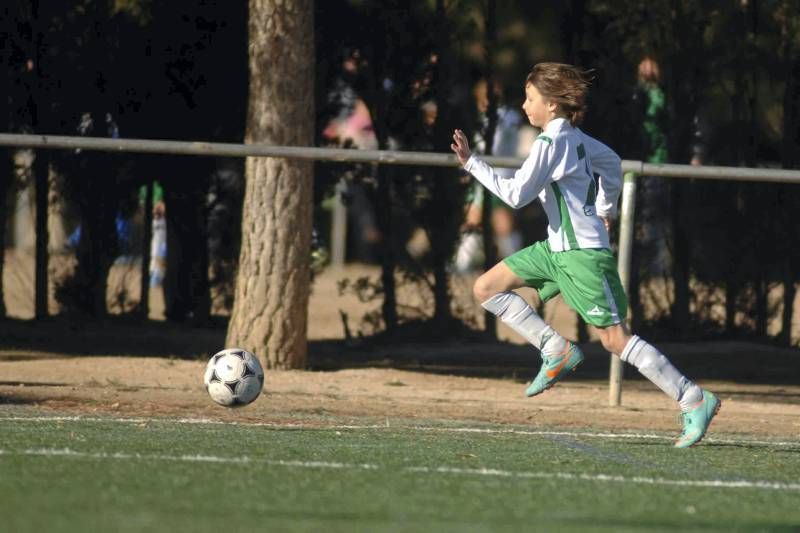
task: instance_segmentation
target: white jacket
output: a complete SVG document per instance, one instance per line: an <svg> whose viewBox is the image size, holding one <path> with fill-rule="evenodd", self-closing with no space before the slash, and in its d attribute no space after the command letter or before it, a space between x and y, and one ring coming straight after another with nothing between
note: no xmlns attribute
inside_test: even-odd
<svg viewBox="0 0 800 533"><path fill-rule="evenodd" d="M609 238L601 217L616 215L616 207L622 182L621 159L612 149L574 127L566 119L558 118L551 121L533 143L528 157L521 168L511 176L503 176L475 155L471 156L464 168L493 193L514 209L523 207L538 197L548 217L548 240L554 252L586 248L609 248Z"/></svg>

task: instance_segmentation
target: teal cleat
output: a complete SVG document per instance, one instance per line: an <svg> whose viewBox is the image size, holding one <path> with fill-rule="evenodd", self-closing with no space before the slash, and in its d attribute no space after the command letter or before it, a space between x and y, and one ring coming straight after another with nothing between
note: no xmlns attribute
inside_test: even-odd
<svg viewBox="0 0 800 533"><path fill-rule="evenodd" d="M703 390L703 399L694 408L687 412L681 414L683 430L679 438L675 444L675 448L687 448L699 442L704 436L712 420L719 410L721 406L721 402L713 393Z"/></svg>
<svg viewBox="0 0 800 533"><path fill-rule="evenodd" d="M540 394L551 387L562 378L570 371L574 371L584 360L584 356L581 350L574 344L568 341L566 347L562 353L551 356L542 356L543 363L537 375L529 386L526 391L526 396L531 397Z"/></svg>

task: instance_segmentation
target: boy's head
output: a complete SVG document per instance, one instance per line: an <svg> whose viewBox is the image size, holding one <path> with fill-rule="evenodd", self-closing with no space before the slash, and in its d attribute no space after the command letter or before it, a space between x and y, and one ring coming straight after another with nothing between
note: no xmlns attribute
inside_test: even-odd
<svg viewBox="0 0 800 533"><path fill-rule="evenodd" d="M535 65L527 77L525 86L526 98L523 108L531 124L537 127L544 128L549 121L557 117L567 118L572 125L578 125L582 120L586 110L585 100L591 80L591 73L571 65L556 63L540 63Z"/></svg>

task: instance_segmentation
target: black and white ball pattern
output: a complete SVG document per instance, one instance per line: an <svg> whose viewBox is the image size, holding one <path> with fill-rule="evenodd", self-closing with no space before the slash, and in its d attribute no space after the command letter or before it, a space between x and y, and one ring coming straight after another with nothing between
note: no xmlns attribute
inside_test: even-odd
<svg viewBox="0 0 800 533"><path fill-rule="evenodd" d="M205 386L212 400L221 405L231 407L246 405L254 401L260 395L264 381L264 373L261 365L254 353L238 348L229 348L221 351L212 356L207 365L204 377Z"/></svg>

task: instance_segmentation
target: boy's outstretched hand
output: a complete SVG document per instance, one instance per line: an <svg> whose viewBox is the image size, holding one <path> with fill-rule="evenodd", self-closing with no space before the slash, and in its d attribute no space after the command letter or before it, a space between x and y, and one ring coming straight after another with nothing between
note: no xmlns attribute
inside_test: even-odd
<svg viewBox="0 0 800 533"><path fill-rule="evenodd" d="M471 155L466 135L464 134L462 130L456 129L454 132L453 137L454 143L450 146L457 156L462 166L466 164Z"/></svg>

